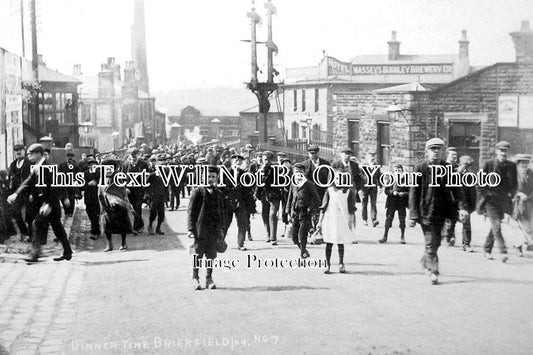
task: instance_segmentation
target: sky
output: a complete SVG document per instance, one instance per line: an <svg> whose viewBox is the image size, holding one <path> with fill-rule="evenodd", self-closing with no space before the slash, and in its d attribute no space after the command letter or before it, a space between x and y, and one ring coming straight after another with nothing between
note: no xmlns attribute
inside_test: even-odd
<svg viewBox="0 0 533 355"><path fill-rule="evenodd" d="M470 61L472 65L486 65L498 62L514 61L515 53L509 33L519 29L521 20L529 20L533 28L533 0L272 0L278 11L273 20L274 42L278 45L279 53L274 59L275 66L284 76L285 68L317 65L322 57L322 50L344 62L361 54L386 54L391 31L396 30L402 54L457 54L461 30L466 28L470 42ZM250 44L240 41L250 39L250 22L246 15L251 7L251 0L145 0L150 91L221 87L240 87L250 80ZM124 65L130 58L130 29L133 22L133 0L37 0L39 50L48 66L70 75L74 64L81 64L83 74L95 76L106 57L115 57L118 64ZM0 47L21 54L20 0L0 0ZM258 28L258 40L266 40L266 11L263 0L258 0L255 5L259 14L263 17L263 25ZM266 47L259 46L259 66L263 69L266 63ZM26 31L27 53L31 53L29 42L30 34ZM29 15L25 12L25 27L29 29ZM27 11L30 0L22 0Z"/></svg>

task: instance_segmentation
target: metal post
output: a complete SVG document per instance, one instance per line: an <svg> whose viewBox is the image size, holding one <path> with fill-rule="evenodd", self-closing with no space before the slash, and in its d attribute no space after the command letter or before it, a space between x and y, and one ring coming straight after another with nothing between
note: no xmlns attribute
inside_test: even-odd
<svg viewBox="0 0 533 355"><path fill-rule="evenodd" d="M38 65L39 67L38 57L37 36L36 13L36 0L31 0L31 21L32 43L32 81L36 84L35 87L38 87L39 76L39 72ZM33 112L34 116L35 128L38 134L40 134L40 128L39 105L39 89L34 89Z"/></svg>
<svg viewBox="0 0 533 355"><path fill-rule="evenodd" d="M24 20L24 0L20 0L21 26L21 30L22 48L22 57L25 58L25 39Z"/></svg>

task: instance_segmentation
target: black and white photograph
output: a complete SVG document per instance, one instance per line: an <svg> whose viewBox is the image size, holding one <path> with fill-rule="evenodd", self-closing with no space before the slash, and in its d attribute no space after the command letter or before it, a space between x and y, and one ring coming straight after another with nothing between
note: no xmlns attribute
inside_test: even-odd
<svg viewBox="0 0 533 355"><path fill-rule="evenodd" d="M0 0L0 355L123 354L531 354L533 347L533 1L523 0Z"/></svg>

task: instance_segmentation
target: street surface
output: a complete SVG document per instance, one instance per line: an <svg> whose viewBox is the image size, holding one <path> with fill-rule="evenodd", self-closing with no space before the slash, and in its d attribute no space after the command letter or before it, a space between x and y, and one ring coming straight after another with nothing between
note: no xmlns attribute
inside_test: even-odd
<svg viewBox="0 0 533 355"><path fill-rule="evenodd" d="M384 225L383 194L378 205L380 225L376 228L362 226L359 210L357 214L359 244L346 245L345 258L347 274L338 274L337 249L332 250L332 275L325 275L321 269L245 268L247 254L254 254L259 258L296 258L300 253L288 238L281 238L278 246L267 245L260 215L252 219L253 242L245 241L249 251L237 251L235 220L228 234L228 251L218 257L241 259L241 267L230 270L215 270L213 276L218 289L193 291L191 281L192 258L186 249L190 242L186 234L186 198L178 212L167 212L163 236L128 236L128 251L104 253L105 236L93 241L88 238L89 225L83 207L78 208L72 224L71 239L76 248L72 261L56 263L50 259L62 251L50 241L45 262L29 265L21 261L22 255L0 254L0 354L129 354L190 353L199 354L226 353L293 354L297 353L426 354L530 354L533 342L533 253L528 251L522 259L510 248L510 260L506 265L497 259L490 261L483 258L481 247L489 226L479 215L472 220L474 254L464 253L460 247L441 247L439 254L441 265L440 285L433 286L421 270L419 261L424 248L420 227L408 228L406 234L407 245L399 244L398 220L394 222L387 245L378 244ZM503 232L509 247L519 234L512 223L504 225ZM309 246L312 259L324 258L324 245ZM205 283L205 270L200 270L201 282ZM119 236L114 236L115 248L119 247ZM461 224L456 229L459 246Z"/></svg>

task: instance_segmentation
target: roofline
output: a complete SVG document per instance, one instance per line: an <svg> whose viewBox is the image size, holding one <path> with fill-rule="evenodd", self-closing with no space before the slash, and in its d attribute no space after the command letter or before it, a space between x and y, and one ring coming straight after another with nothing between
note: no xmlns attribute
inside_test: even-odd
<svg viewBox="0 0 533 355"><path fill-rule="evenodd" d="M452 86L458 83L469 79L493 68L500 65L509 65L518 64L515 62L498 62L491 65L485 67L452 81L430 92L432 93L436 93L442 90Z"/></svg>

